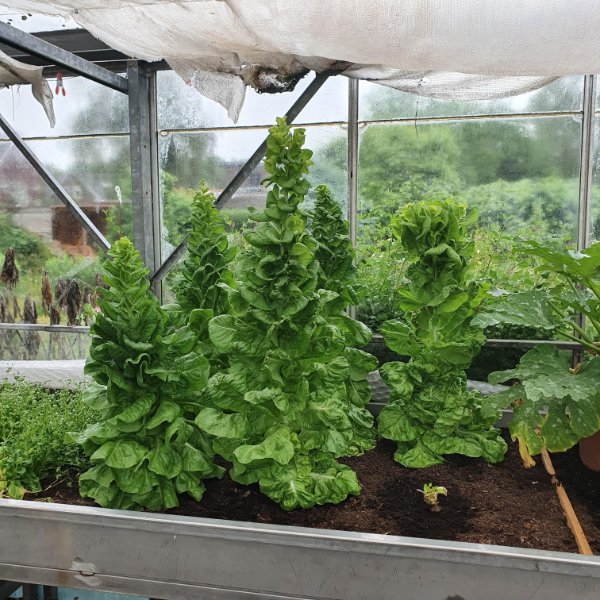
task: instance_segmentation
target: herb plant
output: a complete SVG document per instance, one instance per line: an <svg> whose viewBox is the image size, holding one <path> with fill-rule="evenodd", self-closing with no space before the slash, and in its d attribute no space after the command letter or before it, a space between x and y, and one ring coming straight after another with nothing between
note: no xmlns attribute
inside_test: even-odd
<svg viewBox="0 0 600 600"><path fill-rule="evenodd" d="M327 186L319 185L316 189L316 199L312 221L312 233L319 246L314 256L319 262L319 277L318 288L335 292L338 296L325 306L328 321L344 332L347 347L343 353L350 366L350 372L346 382L347 396L349 400L348 415L352 421L355 434L352 445L356 454L375 447L375 434L372 415L364 409L371 397L371 388L367 378L369 371L374 371L377 367L377 360L367 353L357 349L355 346L365 346L371 339L372 335L368 327L352 318L347 313L348 306L356 304L358 300L357 285L357 270L354 264L355 253L349 235L349 227L340 207Z"/></svg>
<svg viewBox="0 0 600 600"><path fill-rule="evenodd" d="M551 346L537 346L524 355L515 369L490 374L489 381L499 383L514 379L519 382L493 399L500 405L512 406L515 414L509 425L511 436L517 440L525 466L534 466L533 456L545 448L551 451L564 451L576 444L579 439L592 435L600 429L600 359L597 354L597 343L600 337L600 242L581 252L569 251L563 247L527 242L519 248L522 253L539 261L538 271L551 285L501 297L476 319L476 323L485 326L501 323L541 327L561 337L579 341L590 354L577 368L571 368L570 353L561 351ZM578 316L579 312L585 316L587 327L582 327Z"/></svg>
<svg viewBox="0 0 600 600"><path fill-rule="evenodd" d="M92 343L85 371L95 382L86 389L83 400L100 414L100 419L80 434L71 435L83 447L93 466L80 476L80 493L103 506L113 508L163 510L179 505L177 495L186 492L196 500L200 500L204 489L202 479L220 474L221 470L213 464L211 446L192 420L199 410L198 402L209 375L208 361L196 351L197 338L188 326L167 331L167 317L149 288L146 269L130 241L123 237L114 244L109 253L104 281L108 288L98 288L100 312L91 328Z"/></svg>
<svg viewBox="0 0 600 600"><path fill-rule="evenodd" d="M41 479L55 477L70 467L81 467L87 462L79 446L65 441L63 432L85 427L94 421L97 415L81 401L81 391L47 391L40 386L18 381L14 383L0 382L0 495L20 499L27 492L41 492Z"/></svg>
<svg viewBox="0 0 600 600"><path fill-rule="evenodd" d="M328 305L339 297L335 292L319 289L319 263L314 256L320 247L306 228L306 215L298 208L310 188L305 176L311 163L311 151L303 148L305 130L297 129L292 133L283 119L278 119L268 137L265 167L269 189L264 210L249 213L256 225L243 233L248 246L237 256L234 272L236 286L228 286L230 314L214 317L209 324L210 339L218 350L229 354L229 369L211 376L204 399L212 406L201 411L196 420L199 427L214 437L215 451L233 464L229 474L235 481L245 484L258 482L260 490L287 510L319 504L341 502L350 494L359 494L360 488L355 473L348 467L337 462L336 457L351 453L354 432L346 385L352 369L367 371L372 361L360 355L350 363L346 353L346 330L331 320Z"/></svg>
<svg viewBox="0 0 600 600"><path fill-rule="evenodd" d="M494 425L498 412L494 407L482 407L483 398L479 394L467 391L465 371L485 340L481 328L470 324L484 296L479 283L466 281L467 260L473 250L466 229L476 221L476 213L468 212L465 206L447 200L416 203L405 206L393 221L392 227L407 252L409 265L406 272L409 282L405 288L398 291L399 307L403 312L402 318L386 322L381 329L387 346L398 354L410 357L409 362L388 362L379 371L391 390L390 401L377 419L381 437L399 442L394 459L405 466L418 468L431 466L443 462L443 455L453 453L482 458L493 463L501 461L507 447Z"/></svg>

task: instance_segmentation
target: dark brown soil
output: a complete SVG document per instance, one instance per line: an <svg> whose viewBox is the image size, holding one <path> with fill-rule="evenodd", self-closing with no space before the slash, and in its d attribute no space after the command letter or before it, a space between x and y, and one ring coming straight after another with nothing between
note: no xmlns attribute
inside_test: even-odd
<svg viewBox="0 0 600 600"><path fill-rule="evenodd" d="M242 486L226 478L206 482L207 491L200 504L187 497L181 497L181 506L168 512L172 514L310 527L460 541L571 552L578 551L549 478L540 463L530 470L523 469L516 445L511 443L505 460L500 465L490 466L481 460L451 455L446 463L429 469L415 470L406 469L393 461L393 443L381 442L376 449L363 456L342 460L356 470L363 488L362 493L337 506L328 505L312 509L286 512L260 493L257 486ZM577 451L573 450L553 457L557 472L562 479L594 551L600 552L600 474L592 474L579 462ZM81 499L77 493L76 473L69 473L65 479L53 485L43 493L26 499L92 506L91 501ZM448 488L448 497L441 497L441 513L431 512L418 491L426 482Z"/></svg>

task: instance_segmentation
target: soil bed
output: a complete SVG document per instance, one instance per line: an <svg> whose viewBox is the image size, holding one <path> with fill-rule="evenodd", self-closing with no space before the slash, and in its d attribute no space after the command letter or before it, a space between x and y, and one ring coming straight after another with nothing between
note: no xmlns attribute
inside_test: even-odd
<svg viewBox="0 0 600 600"><path fill-rule="evenodd" d="M181 506L168 512L181 515L287 525L460 541L557 551L577 552L577 548L566 522L555 492L539 459L535 468L524 470L515 444L511 443L505 459L500 465L490 466L481 460L457 456L450 456L446 463L429 469L415 470L406 469L393 461L393 444L381 441L376 449L363 456L342 460L356 470L363 489L360 496L350 498L339 506L326 505L309 510L286 512L260 493L257 486L242 486L226 478L206 482L207 489L201 503L197 503L186 496L181 497ZM576 448L566 453L553 456L558 475L563 481L594 552L600 552L600 475L592 473L580 464ZM80 505L94 505L91 501L79 498L75 473L71 473L64 480L42 493L25 499ZM418 490L426 483L445 486L449 496L441 498L441 513L430 512Z"/></svg>

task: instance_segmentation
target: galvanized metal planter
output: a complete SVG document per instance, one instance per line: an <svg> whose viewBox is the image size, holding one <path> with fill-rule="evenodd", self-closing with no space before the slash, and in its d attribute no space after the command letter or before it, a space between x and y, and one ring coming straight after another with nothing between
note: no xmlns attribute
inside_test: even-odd
<svg viewBox="0 0 600 600"><path fill-rule="evenodd" d="M499 600L527 598L532 600L597 599L600 595L600 558L567 554L422 539L267 525L8 500L0 500L0 579L135 594L173 600L275 599L382 600Z"/></svg>

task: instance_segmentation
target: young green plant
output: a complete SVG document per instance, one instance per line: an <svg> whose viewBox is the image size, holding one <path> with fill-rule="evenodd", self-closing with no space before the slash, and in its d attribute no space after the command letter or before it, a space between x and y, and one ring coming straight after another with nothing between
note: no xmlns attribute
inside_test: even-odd
<svg viewBox="0 0 600 600"><path fill-rule="evenodd" d="M82 402L81 391L48 391L39 386L19 380L14 383L0 382L0 495L20 499L28 492L36 493L42 490L41 481L45 478L59 478L63 472L71 467L79 468L88 463L80 447L64 439L65 431L82 428L94 422L97 417L96 413Z"/></svg>
<svg viewBox="0 0 600 600"><path fill-rule="evenodd" d="M444 496L448 495L447 489L442 486L435 486L431 483L427 483L429 484L424 484L423 489L416 490L423 495L423 499L425 503L429 506L432 512L441 512L441 507L439 503L439 496L443 495Z"/></svg>

